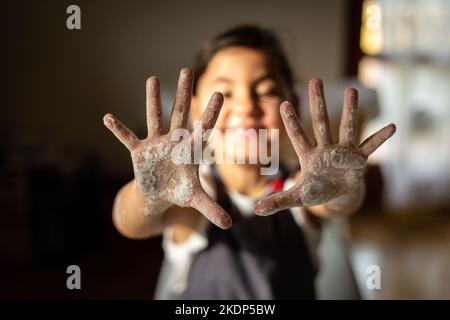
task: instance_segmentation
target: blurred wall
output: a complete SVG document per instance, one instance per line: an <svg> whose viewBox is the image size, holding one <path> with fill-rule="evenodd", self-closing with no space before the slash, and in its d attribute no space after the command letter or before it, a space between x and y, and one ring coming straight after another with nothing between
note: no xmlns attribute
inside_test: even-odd
<svg viewBox="0 0 450 320"><path fill-rule="evenodd" d="M345 41L345 1L322 0L314 1L170 1L80 1L14 2L3 7L5 28L6 55L3 78L5 91L1 111L1 136L6 146L36 139L97 154L104 170L127 175L132 173L127 150L102 126L102 116L108 112L113 113L142 137L145 132L145 79L151 75L159 75L162 81L166 116L170 107L179 69L185 66L191 66L195 52L201 42L226 28L242 23L257 23L274 29L281 36L298 78L306 80L316 75L330 81L338 80L342 72ZM66 27L66 8L71 4L79 4L82 14L80 31L69 31Z"/></svg>

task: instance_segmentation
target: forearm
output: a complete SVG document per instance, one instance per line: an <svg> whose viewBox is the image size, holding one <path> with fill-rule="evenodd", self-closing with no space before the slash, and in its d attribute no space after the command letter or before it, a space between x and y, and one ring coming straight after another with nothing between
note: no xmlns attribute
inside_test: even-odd
<svg viewBox="0 0 450 320"><path fill-rule="evenodd" d="M326 203L319 205L306 208L312 213L318 216L323 218L327 218L334 215L350 215L356 212L361 206L364 200L365 196L365 185L363 181L362 181L359 186L356 190L350 193L336 198L331 200Z"/></svg>

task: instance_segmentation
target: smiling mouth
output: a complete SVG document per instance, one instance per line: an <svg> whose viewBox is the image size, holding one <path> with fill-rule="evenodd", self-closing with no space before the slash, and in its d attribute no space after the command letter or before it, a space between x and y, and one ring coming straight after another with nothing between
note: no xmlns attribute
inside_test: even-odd
<svg viewBox="0 0 450 320"><path fill-rule="evenodd" d="M236 130L236 131L252 129L256 130L265 129L269 129L261 125L242 125L244 126L240 126L228 127L220 129L220 130L224 132L227 130Z"/></svg>

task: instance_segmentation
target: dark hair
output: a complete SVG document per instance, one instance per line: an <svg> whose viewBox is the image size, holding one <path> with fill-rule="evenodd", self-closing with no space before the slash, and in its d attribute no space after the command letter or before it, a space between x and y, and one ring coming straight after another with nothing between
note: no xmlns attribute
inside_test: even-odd
<svg viewBox="0 0 450 320"><path fill-rule="evenodd" d="M199 78L205 71L212 57L219 51L228 47L239 46L260 50L265 53L275 73L276 80L280 81L285 92L284 98L288 100L296 107L298 103L294 87L294 79L287 59L280 42L274 33L267 29L258 26L248 25L241 25L228 30L216 36L205 43L203 45L196 56L193 69L195 76L193 91L196 93Z"/></svg>

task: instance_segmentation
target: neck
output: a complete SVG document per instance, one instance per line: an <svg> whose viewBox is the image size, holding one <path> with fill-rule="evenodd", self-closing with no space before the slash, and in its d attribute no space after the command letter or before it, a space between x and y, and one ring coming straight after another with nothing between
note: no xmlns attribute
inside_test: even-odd
<svg viewBox="0 0 450 320"><path fill-rule="evenodd" d="M256 165L240 164L217 164L216 167L225 186L229 189L254 198L260 198L261 195L268 181L267 177L260 174L260 166Z"/></svg>

